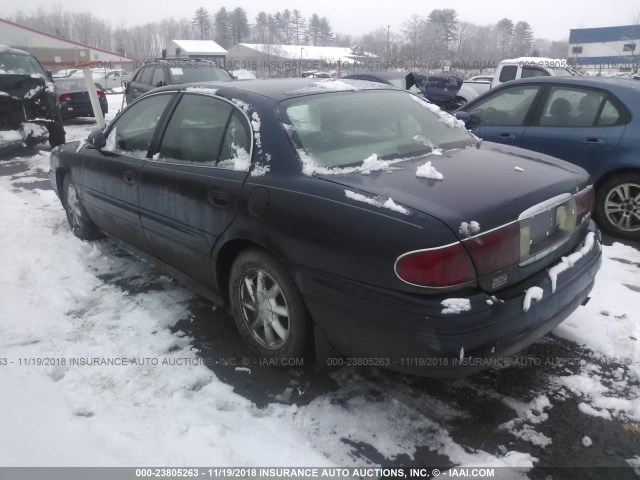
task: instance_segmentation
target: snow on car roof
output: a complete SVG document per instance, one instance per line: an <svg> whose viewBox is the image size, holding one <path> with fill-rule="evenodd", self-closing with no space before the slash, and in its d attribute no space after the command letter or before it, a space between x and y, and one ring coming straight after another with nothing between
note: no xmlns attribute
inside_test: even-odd
<svg viewBox="0 0 640 480"><path fill-rule="evenodd" d="M386 89L393 90L398 90L390 85L358 80L352 80L342 79L338 80L301 78L298 79L243 80L242 82L204 82L180 85L182 90L191 89L200 87L217 88L219 95L226 91L249 92L264 96L276 101L297 96L333 91L353 91ZM157 90L175 90L175 86L168 86Z"/></svg>

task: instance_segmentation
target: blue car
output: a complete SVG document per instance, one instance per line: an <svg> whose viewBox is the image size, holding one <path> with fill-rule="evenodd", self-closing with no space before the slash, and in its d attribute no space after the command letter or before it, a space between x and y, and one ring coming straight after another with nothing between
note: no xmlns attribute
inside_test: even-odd
<svg viewBox="0 0 640 480"><path fill-rule="evenodd" d="M640 81L631 79L592 77L539 77L508 82L468 103L456 111L456 116L465 122L468 129L484 140L541 152L579 165L589 171L596 189L595 217L602 229L615 236L635 240L640 239Z"/></svg>

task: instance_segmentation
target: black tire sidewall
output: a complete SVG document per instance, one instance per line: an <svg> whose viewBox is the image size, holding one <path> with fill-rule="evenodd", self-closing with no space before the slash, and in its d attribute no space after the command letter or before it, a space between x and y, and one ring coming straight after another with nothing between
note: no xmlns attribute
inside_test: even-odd
<svg viewBox="0 0 640 480"><path fill-rule="evenodd" d="M610 235L625 239L634 240L640 239L640 231L632 232L621 230L617 227L609 222L604 209L605 200L612 189L623 183L633 183L640 186L640 174L628 173L613 177L604 182L598 189L596 196L596 203L594 211L596 220L601 229Z"/></svg>
<svg viewBox="0 0 640 480"><path fill-rule="evenodd" d="M77 187L73 183L69 174L64 176L62 196L63 200L62 202L67 218L70 227L75 236L83 240L92 240L100 237L101 236L99 231L95 224L91 221L81 202L80 203L80 217L77 224L74 222L72 213L68 203L68 185L73 185L76 190L76 194L78 194Z"/></svg>
<svg viewBox="0 0 640 480"><path fill-rule="evenodd" d="M53 148L65 143L66 137L61 113L59 113L56 118L55 122L48 127L49 133L49 145Z"/></svg>
<svg viewBox="0 0 640 480"><path fill-rule="evenodd" d="M309 315L298 290L293 280L281 263L268 253L259 249L251 249L243 252L236 258L231 270L229 284L229 295L232 312L237 327L244 340L254 353L264 358L280 360L297 359L307 356L310 343L311 323ZM240 283L246 272L255 268L259 268L267 272L280 287L285 298L289 312L289 333L285 345L276 350L271 350L264 347L256 341L244 321L239 297Z"/></svg>

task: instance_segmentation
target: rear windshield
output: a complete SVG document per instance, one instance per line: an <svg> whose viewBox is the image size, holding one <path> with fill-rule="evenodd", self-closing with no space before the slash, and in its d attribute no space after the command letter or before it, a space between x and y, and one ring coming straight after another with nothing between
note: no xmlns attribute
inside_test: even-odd
<svg viewBox="0 0 640 480"><path fill-rule="evenodd" d="M370 90L357 92L346 92L306 96L283 102L280 107L280 116L295 145L322 167L342 167L355 165L374 154L381 160L411 158L429 153L435 149L449 149L465 147L474 144L474 139L454 117L441 111L421 98L402 91Z"/></svg>
<svg viewBox="0 0 640 480"><path fill-rule="evenodd" d="M82 77L79 79L55 79L55 84L57 88L58 92L62 93L71 92L86 91L87 89L85 81ZM95 85L97 90L102 90L96 83Z"/></svg>
<svg viewBox="0 0 640 480"><path fill-rule="evenodd" d="M0 52L0 73L16 74L27 75L38 74L46 77L46 72L33 56L8 52L4 52Z"/></svg>
<svg viewBox="0 0 640 480"><path fill-rule="evenodd" d="M231 76L226 71L219 67L214 63L192 63L194 64L174 65L170 66L169 70L172 84L190 83L210 81L223 81L232 80Z"/></svg>

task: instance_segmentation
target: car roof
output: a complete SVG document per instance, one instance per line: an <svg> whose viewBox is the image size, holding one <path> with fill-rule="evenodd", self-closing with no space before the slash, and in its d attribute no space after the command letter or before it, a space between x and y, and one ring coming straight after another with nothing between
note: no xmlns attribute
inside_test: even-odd
<svg viewBox="0 0 640 480"><path fill-rule="evenodd" d="M0 52L5 53L19 54L23 55L27 55L31 56L31 53L28 52L3 45L0 45Z"/></svg>
<svg viewBox="0 0 640 480"><path fill-rule="evenodd" d="M249 80L204 82L174 85L164 87L153 90L155 92L171 90L175 91L177 86L181 91L200 87L221 90L220 94L234 96L234 92L257 94L278 101L289 98L315 94L348 91L377 90L385 89L398 90L389 85L360 80L339 79L335 80L329 79L297 78L295 79L261 79Z"/></svg>
<svg viewBox="0 0 640 480"><path fill-rule="evenodd" d="M361 76L376 77L387 80L390 79L394 79L399 78L403 79L406 78L407 73L397 72L363 72L361 73L346 75L342 78L363 77Z"/></svg>

